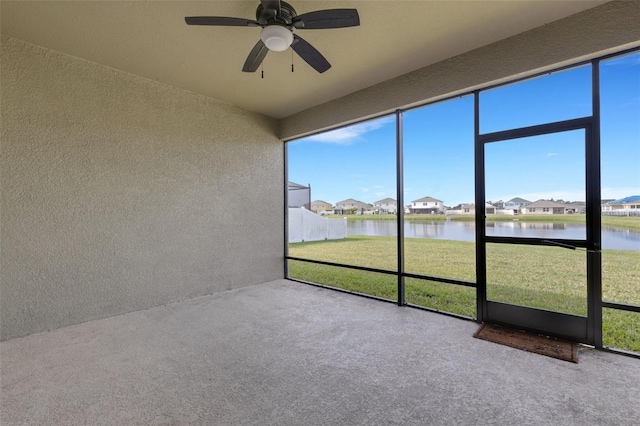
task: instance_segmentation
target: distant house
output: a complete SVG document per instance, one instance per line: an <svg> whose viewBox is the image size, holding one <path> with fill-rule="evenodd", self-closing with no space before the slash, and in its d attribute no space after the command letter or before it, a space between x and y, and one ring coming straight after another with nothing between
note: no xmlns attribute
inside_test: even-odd
<svg viewBox="0 0 640 426"><path fill-rule="evenodd" d="M373 207L371 204L363 202L350 198L342 201L337 202L334 210L335 214L362 214L371 211Z"/></svg>
<svg viewBox="0 0 640 426"><path fill-rule="evenodd" d="M333 208L332 204L321 200L316 200L311 202L311 211L317 214L321 214L334 211L333 210Z"/></svg>
<svg viewBox="0 0 640 426"><path fill-rule="evenodd" d="M443 203L444 202L428 196L412 201L410 209L410 214L443 214L445 210Z"/></svg>
<svg viewBox="0 0 640 426"><path fill-rule="evenodd" d="M640 211L640 195L636 195L610 201L602 205L602 211Z"/></svg>
<svg viewBox="0 0 640 426"><path fill-rule="evenodd" d="M546 200L541 199L529 204L521 209L521 213L524 215L529 214L565 214L566 206L564 203L559 203L554 201Z"/></svg>
<svg viewBox="0 0 640 426"><path fill-rule="evenodd" d="M374 201L373 210L379 214L397 214L397 203L395 199L390 198L386 198L375 202Z"/></svg>
<svg viewBox="0 0 640 426"><path fill-rule="evenodd" d="M513 213L518 213L519 210L528 205L532 202L518 197L516 197L504 203L504 209L507 210L512 210L515 212Z"/></svg>
<svg viewBox="0 0 640 426"><path fill-rule="evenodd" d="M447 213L460 214L467 214L474 215L476 211L475 204L473 203L466 203L462 204L457 208L447 211ZM496 207L490 204L486 203L485 206L485 214L496 214Z"/></svg>
<svg viewBox="0 0 640 426"><path fill-rule="evenodd" d="M581 201L576 201L578 202L569 202L565 203L565 213L569 214L578 213L585 213L586 211L586 203Z"/></svg>

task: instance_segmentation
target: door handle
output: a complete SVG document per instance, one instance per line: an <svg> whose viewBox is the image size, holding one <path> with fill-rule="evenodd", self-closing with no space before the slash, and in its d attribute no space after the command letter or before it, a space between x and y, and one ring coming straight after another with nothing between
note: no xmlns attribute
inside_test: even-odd
<svg viewBox="0 0 640 426"><path fill-rule="evenodd" d="M578 248L575 246L571 245L557 242L549 240L543 240L542 242L545 244L549 245L553 245L568 249L572 250L576 250Z"/></svg>
<svg viewBox="0 0 640 426"><path fill-rule="evenodd" d="M600 251L599 249L595 249L579 248L575 246L567 244L549 240L542 240L543 243L547 245L551 245L560 247L572 250L576 250L583 251L594 253L599 253Z"/></svg>

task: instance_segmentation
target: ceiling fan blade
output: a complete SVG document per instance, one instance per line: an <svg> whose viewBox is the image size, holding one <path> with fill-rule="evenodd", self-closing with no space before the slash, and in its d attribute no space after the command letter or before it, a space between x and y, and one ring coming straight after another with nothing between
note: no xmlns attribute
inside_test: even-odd
<svg viewBox="0 0 640 426"><path fill-rule="evenodd" d="M247 26L251 27L255 26L259 26L257 21L241 18L226 17L204 16L197 16L193 17L185 17L185 22L189 25L198 25L221 26Z"/></svg>
<svg viewBox="0 0 640 426"><path fill-rule="evenodd" d="M306 62L317 71L320 73L327 71L331 66L321 53L305 40L295 34L294 35L294 41L291 46L294 51Z"/></svg>
<svg viewBox="0 0 640 426"><path fill-rule="evenodd" d="M329 9L306 13L298 16L293 19L293 25L299 29L317 29L340 28L358 26L360 25L359 15L356 9Z"/></svg>
<svg viewBox="0 0 640 426"><path fill-rule="evenodd" d="M268 53L268 49L264 43L260 39L253 48L247 58L243 67L242 72L255 72L258 68L264 59L267 53Z"/></svg>

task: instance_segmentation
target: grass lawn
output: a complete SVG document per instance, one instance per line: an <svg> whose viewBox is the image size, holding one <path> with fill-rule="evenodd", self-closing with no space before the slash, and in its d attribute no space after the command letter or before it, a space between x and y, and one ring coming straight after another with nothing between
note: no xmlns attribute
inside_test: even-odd
<svg viewBox="0 0 640 426"><path fill-rule="evenodd" d="M487 248L487 291L489 299L511 303L586 316L586 301L585 252L552 247L491 244ZM370 267L393 271L397 270L396 241L394 237L351 236L343 240L297 243L288 245L290 256ZM423 239L405 239L405 271L410 272L475 282L475 244L469 242ZM290 260L290 277L315 282L393 300L397 300L397 280L395 276ZM637 304L640 299L640 252L617 250L603 250L603 294L605 300ZM405 279L407 302L475 318L476 301L474 288L417 279ZM607 309L603 316L603 333L605 345L640 352L640 314L630 313Z"/></svg>
<svg viewBox="0 0 640 426"><path fill-rule="evenodd" d="M487 215L487 222L507 222L511 221L530 222L550 222L572 224L584 224L586 220L585 214L567 214L565 215ZM623 216L601 216L602 226L640 231L640 216L631 217ZM474 215L404 215L405 221L447 221L445 220L475 222ZM325 217L332 218L342 218L346 217L348 221L375 220L396 220L396 215L331 215Z"/></svg>

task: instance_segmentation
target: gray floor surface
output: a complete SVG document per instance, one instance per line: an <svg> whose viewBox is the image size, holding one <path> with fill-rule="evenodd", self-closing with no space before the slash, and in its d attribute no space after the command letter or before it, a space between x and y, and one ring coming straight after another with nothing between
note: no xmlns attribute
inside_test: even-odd
<svg viewBox="0 0 640 426"><path fill-rule="evenodd" d="M478 325L471 322L279 279L273 282L222 293L16 339L0 344L2 392L1 425L64 425L68 424L113 425L332 425L384 424L539 425L640 425L640 361L629 357L587 349L580 350L580 363L574 364L471 338Z"/></svg>

